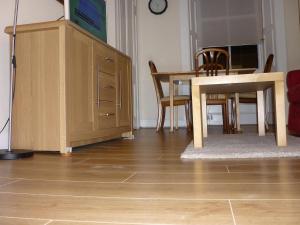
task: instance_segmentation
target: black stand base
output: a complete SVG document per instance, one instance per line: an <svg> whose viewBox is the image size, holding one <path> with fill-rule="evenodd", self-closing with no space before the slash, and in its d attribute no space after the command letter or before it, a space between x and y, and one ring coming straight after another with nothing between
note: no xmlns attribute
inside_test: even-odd
<svg viewBox="0 0 300 225"><path fill-rule="evenodd" d="M18 159L31 157L33 156L33 152L28 150L14 150L10 152L6 149L2 150L0 150L0 160L16 160Z"/></svg>

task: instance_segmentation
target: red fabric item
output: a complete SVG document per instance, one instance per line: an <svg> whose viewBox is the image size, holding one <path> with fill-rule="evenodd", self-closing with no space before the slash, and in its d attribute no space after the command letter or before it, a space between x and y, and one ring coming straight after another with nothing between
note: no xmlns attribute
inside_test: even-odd
<svg viewBox="0 0 300 225"><path fill-rule="evenodd" d="M289 131L293 134L300 135L300 70L293 70L295 71L290 71L287 75L288 99L290 104L289 105L288 127Z"/></svg>
<svg viewBox="0 0 300 225"><path fill-rule="evenodd" d="M300 105L300 84L298 85L293 87L289 89L287 95L288 93L288 99L290 103L299 103Z"/></svg>
<svg viewBox="0 0 300 225"><path fill-rule="evenodd" d="M295 70L288 72L287 77L287 85L288 89L289 89L300 84L300 70Z"/></svg>
<svg viewBox="0 0 300 225"><path fill-rule="evenodd" d="M293 103L289 105L289 110L288 125L288 129L291 133L300 135L300 104L293 104Z"/></svg>

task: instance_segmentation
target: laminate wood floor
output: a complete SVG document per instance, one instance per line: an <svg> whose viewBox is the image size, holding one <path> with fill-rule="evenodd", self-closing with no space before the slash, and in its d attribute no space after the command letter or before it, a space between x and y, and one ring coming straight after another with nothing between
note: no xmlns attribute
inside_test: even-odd
<svg viewBox="0 0 300 225"><path fill-rule="evenodd" d="M191 140L191 135L181 128L171 135L168 130L158 133L153 129L143 129L135 132L135 140L116 140L75 149L71 157L67 157L52 153L36 153L33 158L14 161L0 161L0 225L135 225L237 225L300 225L300 159L228 160L180 160L180 154Z"/></svg>

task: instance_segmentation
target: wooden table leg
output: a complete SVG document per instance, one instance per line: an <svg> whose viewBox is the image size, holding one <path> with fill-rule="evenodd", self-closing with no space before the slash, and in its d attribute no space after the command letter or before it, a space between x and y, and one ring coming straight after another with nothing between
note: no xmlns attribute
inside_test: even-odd
<svg viewBox="0 0 300 225"><path fill-rule="evenodd" d="M201 102L200 87L196 85L192 85L192 94L193 122L193 129L194 143L194 147L197 148L202 148L203 146L203 142L202 123L202 115Z"/></svg>
<svg viewBox="0 0 300 225"><path fill-rule="evenodd" d="M276 134L277 146L287 146L287 141L286 126L285 111L284 86L284 82L282 81L275 81L275 85L274 91L275 91L274 95L275 99L275 103L276 123Z"/></svg>
<svg viewBox="0 0 300 225"><path fill-rule="evenodd" d="M201 99L202 115L202 120L203 132L203 136L205 139L208 135L207 126L207 109L206 94L201 94Z"/></svg>
<svg viewBox="0 0 300 225"><path fill-rule="evenodd" d="M257 91L257 114L258 126L258 130L259 136L265 136L265 118L264 101L264 96L263 91Z"/></svg>
<svg viewBox="0 0 300 225"><path fill-rule="evenodd" d="M170 132L173 132L174 130L174 82L172 78L173 77L170 77L169 84L169 88L170 104Z"/></svg>

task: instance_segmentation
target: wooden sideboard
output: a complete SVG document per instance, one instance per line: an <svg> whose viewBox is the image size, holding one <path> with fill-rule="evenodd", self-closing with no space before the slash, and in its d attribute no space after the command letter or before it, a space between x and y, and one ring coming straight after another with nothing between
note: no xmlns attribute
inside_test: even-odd
<svg viewBox="0 0 300 225"><path fill-rule="evenodd" d="M37 151L59 151L63 153L71 152L73 147L89 144L121 137L132 137L132 104L131 81L131 59L69 21L56 21L50 22L17 26L16 56L17 60L17 72L13 110L12 147L16 149L31 149ZM6 27L5 32L12 35L12 27Z"/></svg>

